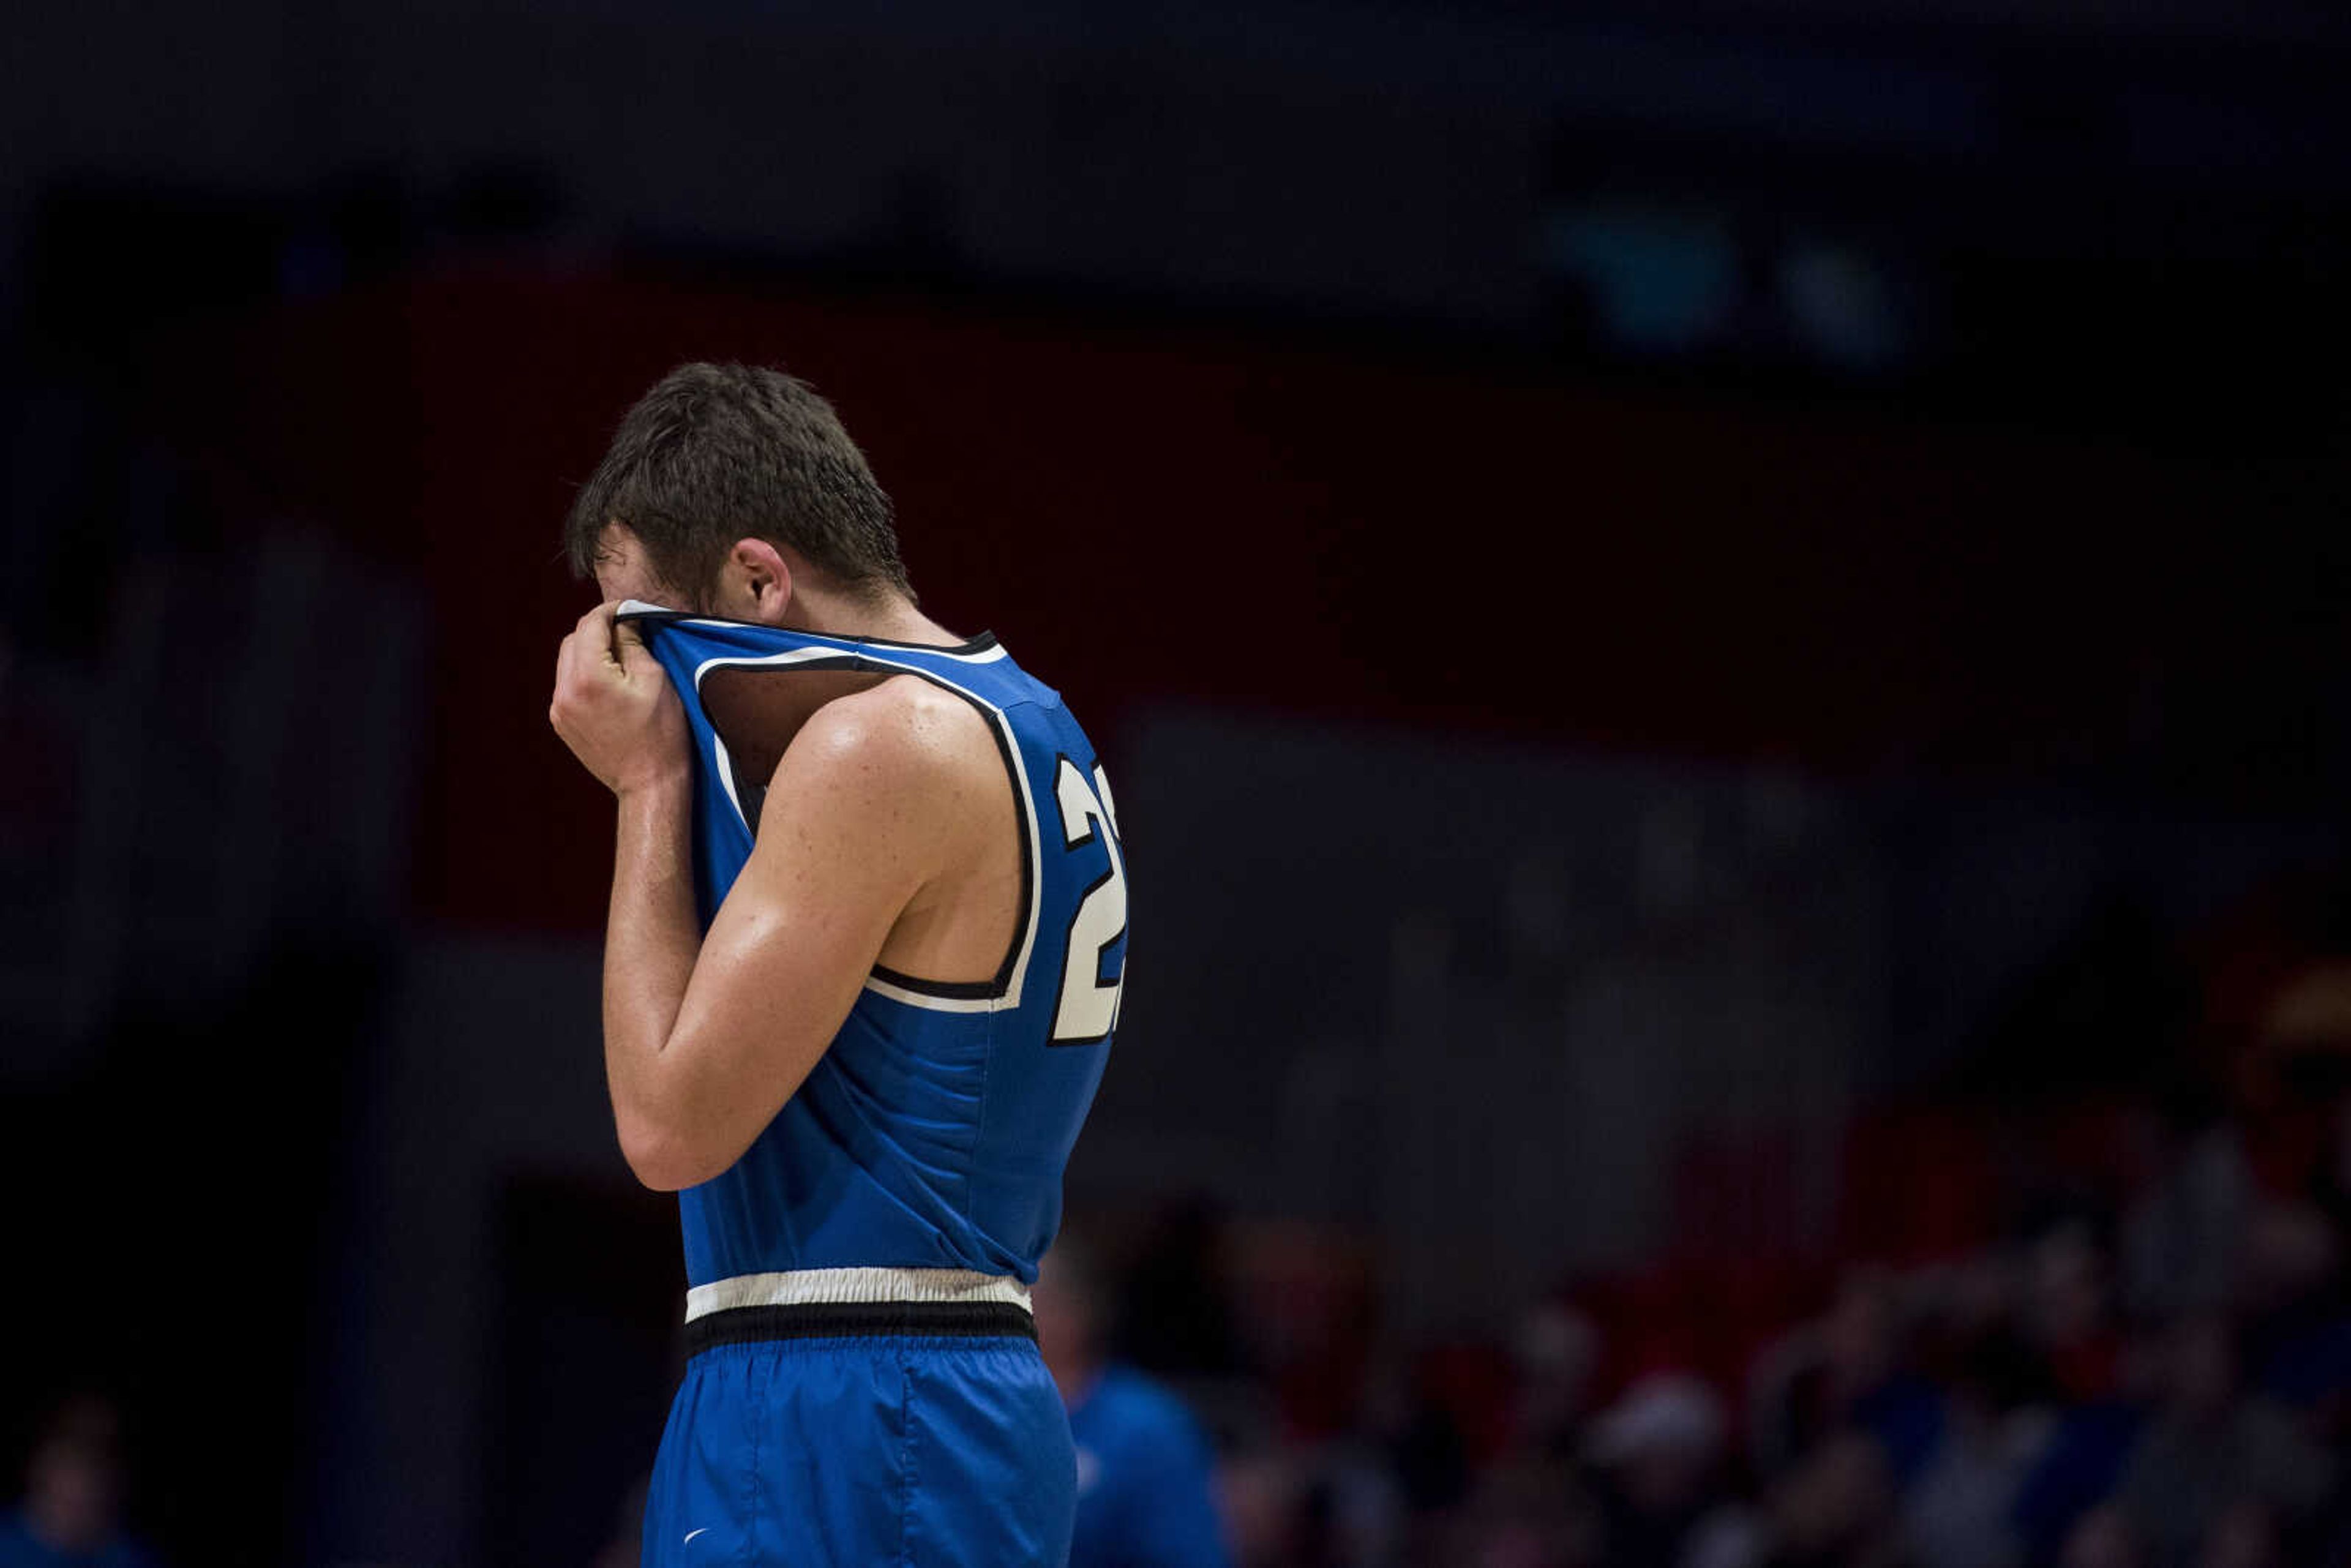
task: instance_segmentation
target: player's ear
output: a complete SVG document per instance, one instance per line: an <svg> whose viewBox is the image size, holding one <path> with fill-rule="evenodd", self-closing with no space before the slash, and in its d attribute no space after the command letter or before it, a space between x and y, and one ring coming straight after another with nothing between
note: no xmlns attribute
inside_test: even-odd
<svg viewBox="0 0 2351 1568"><path fill-rule="evenodd" d="M739 618L770 625L780 625L791 601L794 587L790 568L773 543L747 537L737 541L729 551L726 574L742 610Z"/></svg>

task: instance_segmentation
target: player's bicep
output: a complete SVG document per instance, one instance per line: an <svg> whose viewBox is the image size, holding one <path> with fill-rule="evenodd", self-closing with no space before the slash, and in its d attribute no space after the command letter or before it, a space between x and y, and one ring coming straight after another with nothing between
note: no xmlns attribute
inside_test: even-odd
<svg viewBox="0 0 2351 1568"><path fill-rule="evenodd" d="M706 934L670 1040L679 1069L694 1078L693 1104L679 1109L734 1156L789 1098L841 1027L904 908L937 868L936 815L925 799L932 783L924 759L890 724L888 713L859 710L814 720L789 747L768 787L756 846Z"/></svg>

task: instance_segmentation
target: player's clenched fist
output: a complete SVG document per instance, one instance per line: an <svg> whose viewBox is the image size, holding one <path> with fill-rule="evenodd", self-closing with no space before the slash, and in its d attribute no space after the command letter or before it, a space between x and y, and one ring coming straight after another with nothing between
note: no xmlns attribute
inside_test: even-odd
<svg viewBox="0 0 2351 1568"><path fill-rule="evenodd" d="M549 722L582 764L617 795L684 781L689 768L688 737L683 709L664 672L632 625L616 620L616 603L605 602L588 612L559 645Z"/></svg>

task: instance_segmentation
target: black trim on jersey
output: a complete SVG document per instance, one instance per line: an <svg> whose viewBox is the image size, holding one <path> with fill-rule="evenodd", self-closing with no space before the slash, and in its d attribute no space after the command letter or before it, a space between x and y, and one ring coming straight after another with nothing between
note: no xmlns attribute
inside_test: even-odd
<svg viewBox="0 0 2351 1568"><path fill-rule="evenodd" d="M1065 984L1070 965L1077 961L1070 947L1075 926L1090 896L1119 874L1120 860L1108 804L1100 799L1091 770L1078 765L1075 757L1057 752L1053 785L1057 821L1061 819L1059 780L1061 764L1067 763L1081 776L1099 809L1099 816L1088 813L1086 835L1071 841L1063 824L1065 853L1101 839L1106 858L1103 873L1081 890L1071 909L1064 935L1061 982ZM1062 1037L1048 1034L1048 1047L1081 1047L1100 1044L1113 1038L1119 1011L1114 1006L1111 1028L1092 1037ZM1102 958L1109 946L1128 935L1131 919L1093 953L1094 984L1098 988L1106 983L1123 984L1123 958L1118 981L1105 982L1102 976ZM1058 988L1052 999L1057 1019L1061 1001Z"/></svg>
<svg viewBox="0 0 2351 1568"><path fill-rule="evenodd" d="M1035 1319L1029 1310L1009 1301L887 1301L883 1302L831 1302L743 1306L709 1312L684 1324L685 1351L689 1356L723 1345L825 1337L1018 1337L1036 1339Z"/></svg>
<svg viewBox="0 0 2351 1568"><path fill-rule="evenodd" d="M615 616L619 621L665 623L686 621L705 622L787 632L834 643L842 643L967 656L989 651L999 644L995 633L986 630L960 643L948 645L916 643L869 636L813 632L715 615L664 609L637 612Z"/></svg>
<svg viewBox="0 0 2351 1568"><path fill-rule="evenodd" d="M1009 988L1009 966L999 970L998 978L990 981L950 982L928 980L903 974L877 962L871 970L872 977L894 987L945 999L987 999L998 996Z"/></svg>
<svg viewBox="0 0 2351 1568"><path fill-rule="evenodd" d="M1036 817L1037 811L1033 789L1026 813L1022 807L1021 779L1002 711L934 673L844 652L784 664L768 664L754 654L737 659L723 656L705 662L696 673L697 702L701 676L718 670L781 674L800 671L846 668L891 675L908 674L925 681L973 706L995 743L1012 795L1016 816ZM1016 929L994 978L986 981L964 982L932 981L903 975L876 963L870 973L885 983L921 995L953 1000L985 1000L1005 996L1029 936L1038 853L1031 841L1040 829L1031 819L1019 823L1021 868ZM758 781L747 788L731 747L726 757L731 791L755 843L758 830L758 815L747 804L754 790L763 808L767 781ZM668 619L708 620L674 613ZM925 645L895 644L912 649Z"/></svg>

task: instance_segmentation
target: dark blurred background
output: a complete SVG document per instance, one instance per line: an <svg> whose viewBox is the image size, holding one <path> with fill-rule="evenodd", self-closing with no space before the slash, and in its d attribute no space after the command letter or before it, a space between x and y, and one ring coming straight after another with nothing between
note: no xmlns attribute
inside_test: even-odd
<svg viewBox="0 0 2351 1568"><path fill-rule="evenodd" d="M2351 889L2346 850L2351 18L2323 0L1667 0L1561 10L1514 0L1269 0L1251 7L525 4L95 4L16 15L0 74L0 1176L12 1261L0 1303L1 1496L66 1484L170 1563L619 1564L677 1365L674 1206L630 1181L603 1103L595 996L610 808L544 723L554 645L590 596L557 560L558 522L627 402L682 359L779 362L831 395L892 492L925 608L959 630L990 627L1089 724L1130 826L1141 960L1068 1200L1123 1292L1118 1345L1183 1391L1217 1440L1228 1530L1255 1565L2335 1563L2351 1539L2340 1476L2351 1403Z"/></svg>

